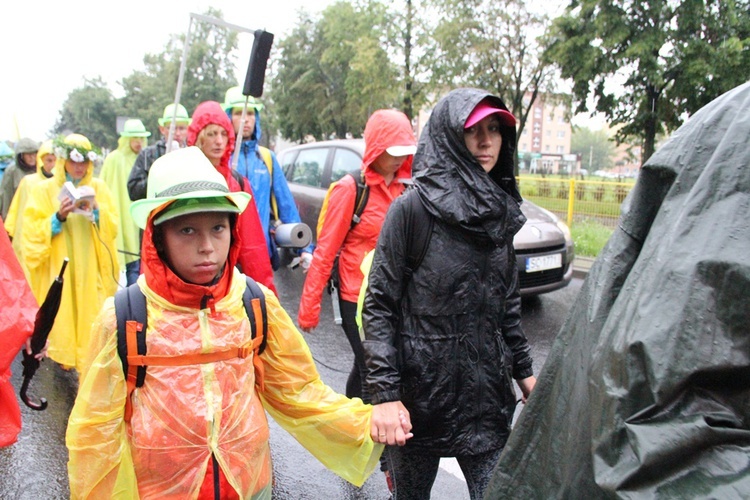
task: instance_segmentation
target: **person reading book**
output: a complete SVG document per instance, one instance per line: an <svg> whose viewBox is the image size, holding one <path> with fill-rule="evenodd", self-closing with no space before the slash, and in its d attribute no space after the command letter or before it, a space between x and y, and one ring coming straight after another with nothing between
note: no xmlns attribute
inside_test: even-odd
<svg viewBox="0 0 750 500"><path fill-rule="evenodd" d="M65 276L72 277L63 288L60 308L49 336L49 357L68 369L73 367L82 372L92 323L105 298L114 295L118 285L119 270L115 252L115 239L118 228L117 211L106 183L93 176L96 153L90 141L84 135L72 134L64 138L60 137L53 142L53 150L57 158L51 178L43 180L33 186L24 210L24 229L22 235L22 254L28 269L36 298L41 303L46 296L46 292L59 271L65 257L70 258ZM89 190L95 194L90 217L76 212L76 203L69 195L59 199L66 182L70 182L77 192Z"/></svg>

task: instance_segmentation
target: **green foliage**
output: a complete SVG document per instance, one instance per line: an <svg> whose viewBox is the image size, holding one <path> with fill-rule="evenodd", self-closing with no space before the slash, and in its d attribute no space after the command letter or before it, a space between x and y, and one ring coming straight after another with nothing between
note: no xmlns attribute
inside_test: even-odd
<svg viewBox="0 0 750 500"><path fill-rule="evenodd" d="M117 147L116 119L121 108L101 78L96 78L92 80L85 80L83 87L73 90L63 104L58 120L52 130L53 135L73 133L82 134L98 147L113 149Z"/></svg>
<svg viewBox="0 0 750 500"><path fill-rule="evenodd" d="M237 50L237 33L228 28L200 21L192 20L190 46L186 62L180 101L191 115L196 106L201 102L208 100L223 102L224 94L228 88L237 84L234 74ZM159 138L158 120L162 115L165 106L174 102L176 89L186 35L172 37L166 45L164 51L158 54L148 54L143 57L145 69L134 71L120 82L126 94L122 101L124 115L140 118L148 129L153 132L153 138ZM223 20L221 11L210 7L204 15Z"/></svg>
<svg viewBox="0 0 750 500"><path fill-rule="evenodd" d="M593 220L586 220L581 222L577 222L572 225L571 231L575 246L576 255L587 257L596 257L601 251L613 233L613 229Z"/></svg>
<svg viewBox="0 0 750 500"><path fill-rule="evenodd" d="M434 31L434 37L437 43L433 54L432 69L432 79L445 87L470 86L486 89L500 96L519 121L518 131L519 137L524 128L533 105L539 93L546 93L549 101L554 93L553 68L551 64L540 57L546 42L542 34L548 25L546 16L534 14L528 11L524 0L432 0L428 2L435 7L441 20Z"/></svg>
<svg viewBox="0 0 750 500"><path fill-rule="evenodd" d="M579 0L571 3L564 15L554 21L552 29L552 42L545 56L560 66L563 77L571 79L579 113L587 111L588 99L593 99L596 111L603 113L613 125L623 124L615 137L622 143L629 137L641 138L644 144L643 161L653 154L656 136L661 133L673 131L691 114L721 94L745 82L750 71L750 0L656 0L649 2L632 2L628 0ZM621 90L611 82L622 82Z"/></svg>
<svg viewBox="0 0 750 500"><path fill-rule="evenodd" d="M379 36L389 19L382 4L374 2L363 5L340 1L325 9L319 21L315 21L303 13L293 33L279 44L280 52L278 68L270 91L282 136L302 142L308 134L320 139L361 135L368 117L375 109L397 106L399 94L393 84L398 73L380 42Z"/></svg>
<svg viewBox="0 0 750 500"><path fill-rule="evenodd" d="M595 170L604 169L610 169L613 165L613 157L615 153L615 145L609 138L606 132L602 130L597 131L593 131L585 127L574 127L571 140L571 153L580 155L582 167L588 169L589 175Z"/></svg>

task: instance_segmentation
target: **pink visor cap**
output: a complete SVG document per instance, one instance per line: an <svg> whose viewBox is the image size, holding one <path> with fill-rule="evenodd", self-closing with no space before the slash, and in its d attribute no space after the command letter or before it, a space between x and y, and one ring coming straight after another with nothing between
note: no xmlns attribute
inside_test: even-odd
<svg viewBox="0 0 750 500"><path fill-rule="evenodd" d="M467 128L471 127L489 115L497 113L499 115L500 123L507 126L516 126L516 119L511 113L506 110L493 106L485 100L483 100L476 106L467 119L463 128Z"/></svg>

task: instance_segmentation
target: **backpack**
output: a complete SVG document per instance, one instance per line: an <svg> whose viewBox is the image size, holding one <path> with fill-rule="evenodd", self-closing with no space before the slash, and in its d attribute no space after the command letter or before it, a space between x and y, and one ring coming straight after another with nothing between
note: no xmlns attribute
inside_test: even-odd
<svg viewBox="0 0 750 500"><path fill-rule="evenodd" d="M114 300L117 328L117 351L122 363L128 389L125 413L125 420L129 422L132 415L131 395L134 389L144 385L147 366L182 366L200 364L230 359L237 357L244 358L254 351L253 362L259 386L263 386L263 367L259 357L265 349L267 342L267 313L264 293L251 277L246 277L247 286L243 295L243 304L250 323L252 343L248 346L237 347L209 353L169 356L148 356L146 345L147 317L146 297L136 283L116 292Z"/></svg>

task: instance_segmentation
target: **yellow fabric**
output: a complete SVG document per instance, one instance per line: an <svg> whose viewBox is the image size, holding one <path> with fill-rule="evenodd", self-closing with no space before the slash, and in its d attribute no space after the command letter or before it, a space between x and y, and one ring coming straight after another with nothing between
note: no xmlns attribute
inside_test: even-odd
<svg viewBox="0 0 750 500"><path fill-rule="evenodd" d="M364 277L363 280L358 297L357 304L357 309L355 319L357 325L359 329L361 339L364 340L364 334L362 324L362 313L364 300L369 281L369 274L372 264L374 253L374 249L366 253L364 259L360 265L360 269Z"/></svg>
<svg viewBox="0 0 750 500"><path fill-rule="evenodd" d="M125 265L139 259L140 247L140 232L133 220L129 210L131 202L127 188L127 180L138 155L130 147L131 137L120 137L118 141L118 148L112 152L105 158L99 177L105 181L111 192L114 201L119 211L119 228L116 241L117 257L120 269L124 269ZM123 250L129 253L124 253L119 250Z"/></svg>
<svg viewBox="0 0 750 500"><path fill-rule="evenodd" d="M268 346L261 356L265 369L265 390L259 394L251 357L183 367L149 367L144 385L132 392L133 416L129 425L124 422L126 384L117 350L116 323L113 300L107 300L94 326L90 351L95 358L83 378L68 424L66 440L69 451L68 471L72 498L119 498L114 487L119 486L122 497L159 498L195 498L213 452L226 476L242 498L268 495L271 470L268 425L264 409L323 463L346 480L361 486L376 465L383 446L372 441L369 434L372 407L338 394L321 382L307 345L273 293L263 287L268 311ZM204 352L247 343L252 336L241 299L246 279L235 269L229 294L216 303L215 313L174 306L147 288L144 275L137 281L147 298L149 355Z"/></svg>
<svg viewBox="0 0 750 500"><path fill-rule="evenodd" d="M117 230L117 210L106 185L102 180L93 178L93 165L89 162L89 169L78 185L89 185L94 189L99 209L99 222L97 226L84 216L71 213L62 225L62 232L52 237L52 219L59 208L58 195L66 179L65 160L58 159L53 170L53 177L37 183L31 189L23 214L22 253L29 272L32 291L39 302L43 301L51 284L60 271L64 258L68 257L70 261L64 276L61 304L49 337L48 357L67 367L76 367L80 373L91 330L91 325L105 299L114 294L117 288L118 270L114 243Z"/></svg>
<svg viewBox="0 0 750 500"><path fill-rule="evenodd" d="M273 163L270 150L264 147L260 146L258 148L261 154L264 163L269 171L270 177L270 184L273 188ZM271 189L270 197L271 209L271 213L273 216L274 220L279 221L278 206L273 189Z"/></svg>

